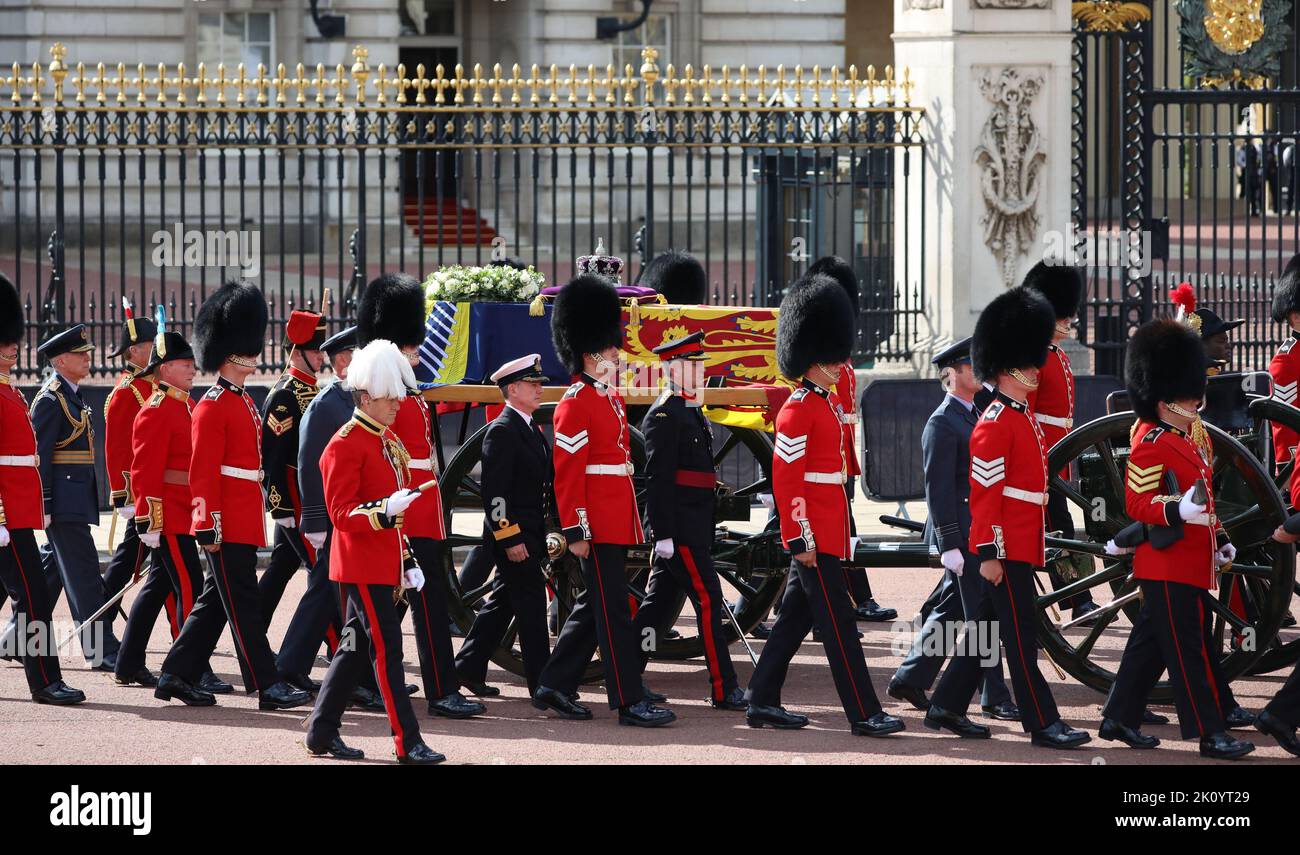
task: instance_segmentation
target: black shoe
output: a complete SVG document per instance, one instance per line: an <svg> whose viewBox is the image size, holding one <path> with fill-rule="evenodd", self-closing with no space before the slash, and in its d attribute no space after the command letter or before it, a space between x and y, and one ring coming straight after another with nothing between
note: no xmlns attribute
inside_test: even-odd
<svg viewBox="0 0 1300 855"><path fill-rule="evenodd" d="M449 635L454 638L462 638L466 637L465 632L461 630L457 623L453 621L449 623Z"/></svg>
<svg viewBox="0 0 1300 855"><path fill-rule="evenodd" d="M1093 601L1090 600L1076 607L1072 611L1072 619L1076 619L1093 613L1099 611L1100 607ZM1075 626L1084 627L1089 627L1094 626L1100 619L1100 615L1080 622Z"/></svg>
<svg viewBox="0 0 1300 855"><path fill-rule="evenodd" d="M1062 749L1074 748L1087 743L1091 740L1091 736L1087 732L1075 729L1058 719L1042 730L1036 731L1031 734L1031 740L1032 744L1046 747Z"/></svg>
<svg viewBox="0 0 1300 855"><path fill-rule="evenodd" d="M650 728L664 726L670 724L676 720L676 715L670 710L655 706L647 700L643 699L637 703L629 706L619 708L618 717L618 724L623 725Z"/></svg>
<svg viewBox="0 0 1300 855"><path fill-rule="evenodd" d="M855 609L855 616L857 620L867 622L885 622L895 620L898 614L896 609L882 607L873 599L869 598Z"/></svg>
<svg viewBox="0 0 1300 855"><path fill-rule="evenodd" d="M1142 719L1142 724L1151 724L1162 725L1169 724L1169 718L1163 715L1154 712L1149 708L1144 708Z"/></svg>
<svg viewBox="0 0 1300 855"><path fill-rule="evenodd" d="M1202 737L1200 741L1200 755L1207 758L1233 760L1244 756L1254 751L1255 747L1253 743L1248 742L1237 739L1225 731Z"/></svg>
<svg viewBox="0 0 1300 855"><path fill-rule="evenodd" d="M463 687L467 689L473 695L477 697L495 697L500 695L500 689L496 687L479 680L469 680L461 675L460 680Z"/></svg>
<svg viewBox="0 0 1300 855"><path fill-rule="evenodd" d="M234 692L234 687L220 678L214 673L209 671L202 674L197 685L198 688L211 694L228 694Z"/></svg>
<svg viewBox="0 0 1300 855"><path fill-rule="evenodd" d="M361 749L351 748L344 743L339 736L335 736L328 746L318 747L313 746L309 743L305 743L307 751L314 756L320 756L329 755L337 759L350 760L359 760L364 758L364 753Z"/></svg>
<svg viewBox="0 0 1300 855"><path fill-rule="evenodd" d="M749 634L753 638L761 640L765 640L769 638L771 634L771 625L765 622L761 622L756 624Z"/></svg>
<svg viewBox="0 0 1300 855"><path fill-rule="evenodd" d="M880 737L902 731L906 728L902 719L888 714L882 711L874 714L864 720L853 722L851 726L851 731L853 735L873 737Z"/></svg>
<svg viewBox="0 0 1300 855"><path fill-rule="evenodd" d="M593 717L590 710L560 692L540 685L533 696L532 705L539 710L550 710L562 718L573 720L589 720Z"/></svg>
<svg viewBox="0 0 1300 855"><path fill-rule="evenodd" d="M467 700L458 692L454 692L428 703L428 712L433 715L456 719L465 719L486 712L486 707L479 702Z"/></svg>
<svg viewBox="0 0 1300 855"><path fill-rule="evenodd" d="M1143 734L1138 730L1127 726L1111 718L1104 718L1097 734L1102 739L1109 741L1119 741L1135 749L1154 749L1160 745L1160 740L1156 737Z"/></svg>
<svg viewBox="0 0 1300 855"><path fill-rule="evenodd" d="M445 756L435 751L422 742L416 744L407 754L398 757L398 763L406 765L434 765L445 761Z"/></svg>
<svg viewBox="0 0 1300 855"><path fill-rule="evenodd" d="M1254 724L1256 716L1252 713L1238 705L1224 717L1225 727L1228 729L1243 729L1249 727Z"/></svg>
<svg viewBox="0 0 1300 855"><path fill-rule="evenodd" d="M295 674L282 674L282 681L299 690L314 694L320 690L321 683L313 679L308 675L299 673Z"/></svg>
<svg viewBox="0 0 1300 855"><path fill-rule="evenodd" d="M67 686L62 680L58 680L37 691L32 693L33 700L39 704L66 706L82 703L87 699L82 691Z"/></svg>
<svg viewBox="0 0 1300 855"><path fill-rule="evenodd" d="M259 692L259 710L291 709L309 703L311 699L311 693L294 688L284 681L280 681L266 689Z"/></svg>
<svg viewBox="0 0 1300 855"><path fill-rule="evenodd" d="M902 682L895 677L891 679L887 687L887 694L894 699L909 703L913 708L923 711L928 710L931 704L924 690L910 686Z"/></svg>
<svg viewBox="0 0 1300 855"><path fill-rule="evenodd" d="M364 711L385 712L385 707L382 697L379 693L362 686L356 686L353 690L349 702L350 706Z"/></svg>
<svg viewBox="0 0 1300 855"><path fill-rule="evenodd" d="M680 633L675 629L669 629L664 633L663 638L666 640L677 640L681 638Z"/></svg>
<svg viewBox="0 0 1300 855"><path fill-rule="evenodd" d="M790 712L780 706L767 706L757 705L750 703L747 709L746 718L747 725L752 728L760 728L768 726L778 729L797 729L806 726L809 722L808 716Z"/></svg>
<svg viewBox="0 0 1300 855"><path fill-rule="evenodd" d="M986 705L981 708L984 714L992 719L1004 721L1021 721L1021 713L1018 706L1014 702L1007 700L994 705Z"/></svg>
<svg viewBox="0 0 1300 855"><path fill-rule="evenodd" d="M416 684L405 684L404 687L406 691L408 696L414 696L419 690L419 686Z"/></svg>
<svg viewBox="0 0 1300 855"><path fill-rule="evenodd" d="M669 698L665 695L650 689L642 682L642 690L643 700L653 704L659 704L666 703Z"/></svg>
<svg viewBox="0 0 1300 855"><path fill-rule="evenodd" d="M1280 628L1290 628L1296 626L1297 620L1292 612L1288 611L1284 616Z"/></svg>
<svg viewBox="0 0 1300 855"><path fill-rule="evenodd" d="M117 653L105 654L100 660L91 666L91 670L110 673L115 672L117 661Z"/></svg>
<svg viewBox="0 0 1300 855"><path fill-rule="evenodd" d="M948 711L931 704L923 720L924 726L932 730L945 729L959 736L967 738L991 738L991 731L989 727L972 722L967 716Z"/></svg>
<svg viewBox="0 0 1300 855"><path fill-rule="evenodd" d="M1297 737L1296 728L1288 725L1266 710L1255 717L1254 726L1258 731L1275 739L1282 748L1293 755L1300 756L1300 741Z"/></svg>
<svg viewBox="0 0 1300 855"><path fill-rule="evenodd" d="M190 706L211 706L216 704L216 698L212 693L196 688L181 678L164 672L159 674L159 679L154 694L155 698L166 701L177 699Z"/></svg>
<svg viewBox="0 0 1300 855"><path fill-rule="evenodd" d="M744 711L748 709L748 704L745 698L745 693L743 689L737 687L728 694L721 700L709 700L714 709L729 711Z"/></svg>
<svg viewBox="0 0 1300 855"><path fill-rule="evenodd" d="M114 675L114 680L117 684L125 686L136 684L147 687L153 687L158 685L158 678L150 671L146 667L142 667L130 675Z"/></svg>

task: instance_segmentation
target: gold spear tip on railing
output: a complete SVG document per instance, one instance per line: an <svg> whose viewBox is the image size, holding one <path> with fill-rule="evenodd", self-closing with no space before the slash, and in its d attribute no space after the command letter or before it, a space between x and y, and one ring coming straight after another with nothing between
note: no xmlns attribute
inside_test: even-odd
<svg viewBox="0 0 1300 855"><path fill-rule="evenodd" d="M63 66L63 61L67 54L67 49L65 45L60 42L54 42L49 49L49 52L54 59L50 66L50 70L52 71Z"/></svg>

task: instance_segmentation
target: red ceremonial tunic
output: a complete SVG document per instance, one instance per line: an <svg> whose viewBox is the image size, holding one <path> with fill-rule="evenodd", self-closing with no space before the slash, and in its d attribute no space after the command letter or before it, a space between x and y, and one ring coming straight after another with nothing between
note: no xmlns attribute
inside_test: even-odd
<svg viewBox="0 0 1300 855"><path fill-rule="evenodd" d="M1269 369L1273 384L1273 396L1275 400L1292 407L1298 407L1297 392L1300 376L1300 332L1292 331L1291 335L1282 344L1270 362ZM1293 459L1300 436L1289 427L1275 420L1271 426L1276 464L1280 468ZM1290 496L1293 507L1300 499L1300 479L1293 475L1290 484Z"/></svg>
<svg viewBox="0 0 1300 855"><path fill-rule="evenodd" d="M1046 448L1049 450L1072 429L1075 399L1075 382L1069 358L1061 348L1053 344L1049 349L1047 360L1040 371L1038 387L1029 393L1027 400L1044 436ZM1062 478L1068 478L1068 468L1061 473Z"/></svg>
<svg viewBox="0 0 1300 855"><path fill-rule="evenodd" d="M1185 432L1164 423L1140 422L1135 433L1127 471L1125 496L1127 513L1132 519L1153 525L1180 524L1179 505L1182 494L1198 479L1204 479L1209 498L1204 516L1182 523L1183 537L1165 549L1157 550L1147 540L1138 546L1133 560L1134 576L1140 579L1177 582L1208 590L1215 587L1215 553L1221 543L1227 543L1227 535L1217 517L1213 495L1212 466ZM1175 475L1179 492L1171 495L1166 490L1167 474Z"/></svg>
<svg viewBox="0 0 1300 855"><path fill-rule="evenodd" d="M193 499L192 531L200 545L226 542L265 546L265 524L261 478L261 417L247 392L220 376L192 410L192 445L194 450L189 467L190 489Z"/></svg>
<svg viewBox="0 0 1300 855"><path fill-rule="evenodd" d="M805 379L801 386L792 393L777 415L775 448L772 463L773 494L779 513L782 539L793 554L811 551L835 556L843 560L850 556L850 513L844 486L848 466L843 439L842 409L835 394Z"/></svg>
<svg viewBox="0 0 1300 855"><path fill-rule="evenodd" d="M644 537L631 474L630 433L624 401L616 390L585 374L567 389L554 413L554 490L562 528L569 543L587 539L596 543L631 545L643 543Z"/></svg>
<svg viewBox="0 0 1300 855"><path fill-rule="evenodd" d="M138 530L172 535L189 534L191 530L192 498L188 479L191 460L191 439L193 403L187 392L161 384L137 415L133 428L133 460L130 471L130 482L133 486L135 515Z"/></svg>
<svg viewBox="0 0 1300 855"><path fill-rule="evenodd" d="M978 420L971 437L970 505L972 520L969 541L982 560L1001 559L1043 566L1045 554L1045 513L1047 478L1046 442L1042 431L1027 405L999 392Z"/></svg>
<svg viewBox="0 0 1300 855"><path fill-rule="evenodd" d="M35 460L37 452L36 439L29 416L27 402L19 390L13 385L9 375L0 374L0 458L10 458L10 463L0 463L0 524L10 529L44 529L42 483ZM30 464L15 459L31 458Z"/></svg>
<svg viewBox="0 0 1300 855"><path fill-rule="evenodd" d="M405 555L403 513L391 518L382 512L386 498L410 483L405 450L396 435L358 410L327 444L320 460L327 511L334 528L329 556L329 576L332 581L359 584L400 584Z"/></svg>
<svg viewBox="0 0 1300 855"><path fill-rule="evenodd" d="M104 410L105 428L105 446L104 457L109 483L111 502L114 508L134 505L135 498L129 476L131 471L133 442L132 433L136 416L159 388L152 374L141 377L133 377L132 370L124 370L117 384L107 397Z"/></svg>
<svg viewBox="0 0 1300 855"><path fill-rule="evenodd" d="M857 405L856 376L851 362L846 361L841 372L840 379L836 385L835 392L843 411L841 418L845 458L848 476L856 476L862 474L856 448L856 434L859 417L856 409Z"/></svg>
<svg viewBox="0 0 1300 855"><path fill-rule="evenodd" d="M431 438L431 416L427 403L418 392L413 391L401 403L397 417L390 429L397 437L409 455L412 485L418 485L437 478ZM447 538L439 489L431 488L424 491L404 513L403 532L408 537L423 537L441 540Z"/></svg>

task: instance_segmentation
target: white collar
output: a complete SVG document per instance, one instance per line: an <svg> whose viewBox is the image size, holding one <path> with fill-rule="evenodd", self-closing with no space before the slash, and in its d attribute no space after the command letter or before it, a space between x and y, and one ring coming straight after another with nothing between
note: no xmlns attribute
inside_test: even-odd
<svg viewBox="0 0 1300 855"><path fill-rule="evenodd" d="M521 411L508 402L504 405L513 411L523 419L528 426L532 427L532 416Z"/></svg>
<svg viewBox="0 0 1300 855"><path fill-rule="evenodd" d="M951 399L962 405L968 412L972 412L974 409L974 405L973 401L967 401L956 395L948 391L947 396Z"/></svg>

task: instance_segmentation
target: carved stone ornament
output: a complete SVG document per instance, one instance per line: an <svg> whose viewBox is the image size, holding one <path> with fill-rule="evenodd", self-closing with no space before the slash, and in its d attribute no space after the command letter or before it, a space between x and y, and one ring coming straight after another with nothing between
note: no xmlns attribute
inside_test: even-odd
<svg viewBox="0 0 1300 855"><path fill-rule="evenodd" d="M979 170L981 196L986 210L981 220L984 242L996 258L1004 287L1014 287L1019 259L1032 248L1040 222L1036 209L1046 157L1044 138L1031 116L1031 104L1044 85L1044 75L1012 68L984 71L979 80L980 90L993 107L982 129L974 160Z"/></svg>
<svg viewBox="0 0 1300 855"><path fill-rule="evenodd" d="M944 0L904 0L903 5L904 11L918 11L942 9L944 4Z"/></svg>
<svg viewBox="0 0 1300 855"><path fill-rule="evenodd" d="M973 0L974 8L1001 9L1046 9L1051 7L1051 0Z"/></svg>

